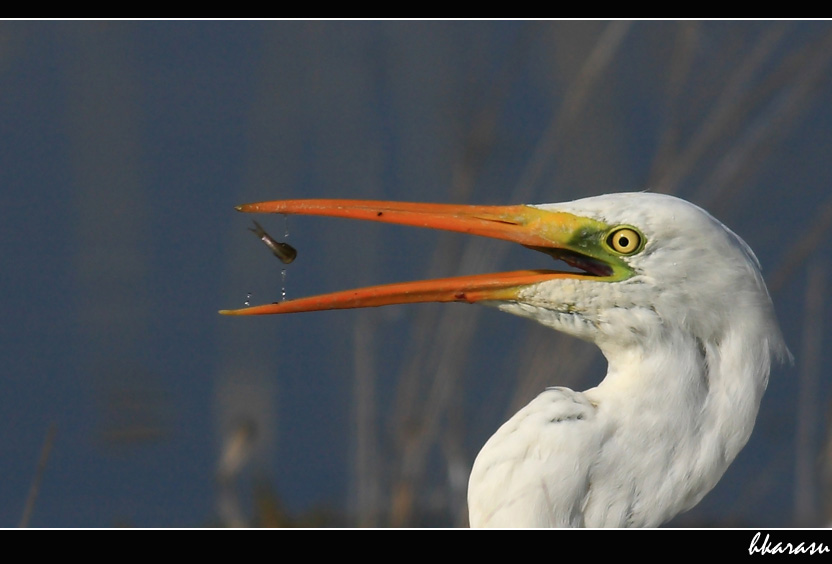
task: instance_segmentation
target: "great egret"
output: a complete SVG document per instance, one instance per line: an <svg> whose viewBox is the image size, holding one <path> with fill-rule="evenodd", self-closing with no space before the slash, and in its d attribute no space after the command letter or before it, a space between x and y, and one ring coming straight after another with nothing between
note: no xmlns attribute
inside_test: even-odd
<svg viewBox="0 0 832 564"><path fill-rule="evenodd" d="M671 196L649 193L621 193L588 198L561 204L505 206L474 206L339 200L293 200L246 204L236 209L248 212L336 216L450 230L513 241L563 261L581 272L533 270L384 285L223 312L234 315L255 315L434 301L481 302L595 343L609 362L607 375L597 387L581 392L555 387L546 390L499 428L478 454L469 479L468 503L471 526L524 527L575 526L657 526L698 503L712 489L749 438L768 379L772 359L789 356L754 253L739 237L698 206Z"/></svg>

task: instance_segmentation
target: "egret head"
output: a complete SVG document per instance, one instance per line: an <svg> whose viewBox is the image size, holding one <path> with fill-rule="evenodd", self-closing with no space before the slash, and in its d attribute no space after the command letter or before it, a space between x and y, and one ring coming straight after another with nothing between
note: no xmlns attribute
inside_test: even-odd
<svg viewBox="0 0 832 564"><path fill-rule="evenodd" d="M448 230L513 241L547 254L572 266L575 270L526 270L376 286L222 312L231 315L259 315L433 301L482 302L596 343L608 356L612 349L634 345L648 346L674 332L682 332L704 343L718 342L730 326L747 329L747 338L760 344L767 358L771 353L787 355L757 260L750 248L735 234L699 207L672 196L649 193L623 193L592 197L561 204L502 206L480 206L349 200L288 200L246 204L236 209L246 212L335 216Z"/></svg>

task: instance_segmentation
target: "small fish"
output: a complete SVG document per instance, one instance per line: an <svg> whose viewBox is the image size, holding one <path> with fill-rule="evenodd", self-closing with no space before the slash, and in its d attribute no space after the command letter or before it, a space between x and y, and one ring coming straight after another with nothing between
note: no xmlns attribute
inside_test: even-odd
<svg viewBox="0 0 832 564"><path fill-rule="evenodd" d="M297 255L297 250L288 244L274 240L271 236L267 234L260 224L254 221L255 228L248 228L261 239L284 264L288 264L294 261Z"/></svg>

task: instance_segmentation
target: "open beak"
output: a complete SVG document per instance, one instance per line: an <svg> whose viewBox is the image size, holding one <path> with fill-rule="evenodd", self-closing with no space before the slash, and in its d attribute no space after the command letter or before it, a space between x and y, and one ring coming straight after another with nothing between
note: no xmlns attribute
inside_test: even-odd
<svg viewBox="0 0 832 564"><path fill-rule="evenodd" d="M380 285L232 310L220 310L224 315L255 315L370 307L404 303L441 302L517 301L522 290L532 285L559 278L600 280L612 276L615 269L599 258L581 253L580 237L603 230L603 225L589 219L558 211L550 211L527 205L501 206L484 206L331 199L327 200L285 200L240 205L236 209L243 212L327 216L349 218L453 231L511 241L548 254L582 270L582 272L566 272L551 270L526 270Z"/></svg>

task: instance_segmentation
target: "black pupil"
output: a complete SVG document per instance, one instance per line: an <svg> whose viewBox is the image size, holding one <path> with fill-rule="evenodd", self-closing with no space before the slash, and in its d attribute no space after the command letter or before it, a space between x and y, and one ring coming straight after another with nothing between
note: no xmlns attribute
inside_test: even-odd
<svg viewBox="0 0 832 564"><path fill-rule="evenodd" d="M629 240L625 235L621 235L623 236L620 236L619 241L620 246L624 247L625 248L629 246Z"/></svg>

